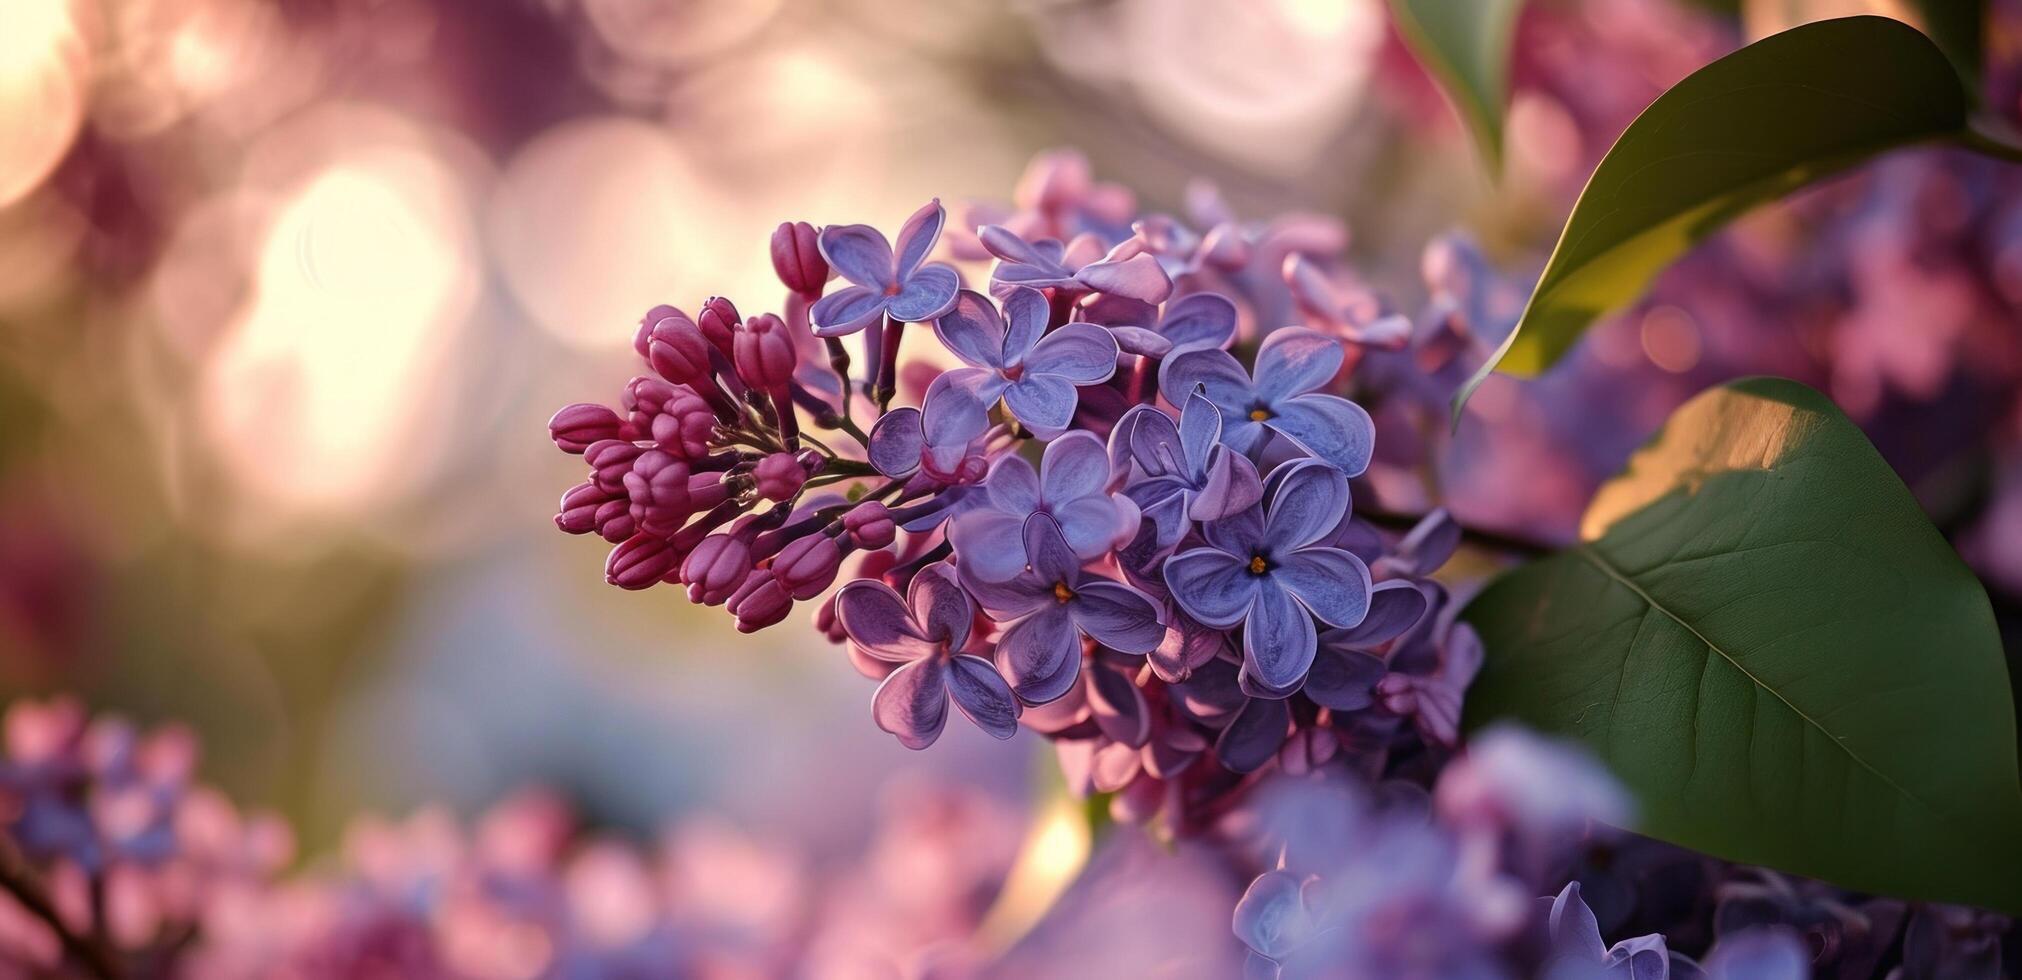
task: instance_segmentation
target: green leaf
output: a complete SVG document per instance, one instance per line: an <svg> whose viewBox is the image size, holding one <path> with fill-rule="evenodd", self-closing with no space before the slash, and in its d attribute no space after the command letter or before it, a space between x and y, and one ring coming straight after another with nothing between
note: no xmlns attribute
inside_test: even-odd
<svg viewBox="0 0 2022 980"><path fill-rule="evenodd" d="M2015 714L2000 642L1985 593L1860 431L1823 396L1793 381L1754 378L1711 390L1688 402L1595 498L1583 519L1581 546L1518 568L1495 582L1464 610L1488 649L1485 667L1467 697L1469 727L1504 717L1588 743L1639 798L1644 833L1728 859L1816 877L1859 891L2022 911L2022 784L2018 784Z"/></svg>
<svg viewBox="0 0 2022 980"><path fill-rule="evenodd" d="M1421 63L1435 76L1467 127L1492 170L1500 170L1503 111L1507 98L1511 35L1522 0L1390 0L1393 17L1403 39Z"/></svg>
<svg viewBox="0 0 2022 980"><path fill-rule="evenodd" d="M1454 398L1455 423L1468 396L1496 369L1531 375L1553 364L1598 316L1637 297L1657 271L1747 209L1900 146L1943 138L1966 140L1969 99L1947 59L1925 35L1892 18L1861 16L1809 23L1764 39L1702 68L1659 97L1625 131L1591 176L1516 327Z"/></svg>

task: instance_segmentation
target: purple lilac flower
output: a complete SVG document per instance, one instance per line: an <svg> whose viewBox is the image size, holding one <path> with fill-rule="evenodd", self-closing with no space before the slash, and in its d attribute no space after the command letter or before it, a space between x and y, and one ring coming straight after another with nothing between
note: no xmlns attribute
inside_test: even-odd
<svg viewBox="0 0 2022 980"><path fill-rule="evenodd" d="M1198 292L1174 299L1161 306L1112 298L1108 296L1100 297L1084 309L1084 316L1108 328L1124 352L1148 357L1161 358L1191 350L1225 348L1233 338L1238 324L1238 312L1234 303L1226 297L1214 292Z"/></svg>
<svg viewBox="0 0 2022 980"><path fill-rule="evenodd" d="M1155 648L1164 636L1156 602L1136 589L1086 571L1062 535L1059 525L1051 515L1036 512L1027 521L1022 532L1029 565L1022 573L1004 583L965 578L965 585L987 611L1004 619L1014 619L998 639L997 659L1019 697L1028 703L1041 705L1061 697L1075 684L1081 670L1082 635L1124 654L1143 655Z"/></svg>
<svg viewBox="0 0 2022 980"><path fill-rule="evenodd" d="M1267 336L1258 352L1254 375L1224 350L1191 350L1165 361L1160 368L1159 384L1168 401L1177 403L1198 389L1223 413L1223 441L1240 452L1255 455L1274 432L1352 477L1367 469L1374 441L1374 426L1366 411L1346 399L1318 392L1339 372L1345 358L1339 341L1305 328L1279 330Z"/></svg>
<svg viewBox="0 0 2022 980"><path fill-rule="evenodd" d="M1035 290L1014 286L1004 296L1002 316L988 297L974 291L962 290L952 307L935 320L935 331L948 350L970 367L949 372L950 384L972 394L984 406L1002 399L1010 412L1043 440L1057 437L1072 424L1078 401L1077 387L1099 384L1114 375L1119 348L1107 331L1090 323L1070 322L1048 331L1050 308L1045 296Z"/></svg>
<svg viewBox="0 0 2022 980"><path fill-rule="evenodd" d="M1317 637L1316 654L1299 691L1316 704L1338 711L1357 711L1376 703L1376 686L1387 670L1382 648L1418 624L1430 606L1423 591L1410 581L1394 580L1375 584L1370 591L1368 614L1355 627L1324 630Z"/></svg>
<svg viewBox="0 0 2022 980"><path fill-rule="evenodd" d="M1811 976L1809 953L1795 935L1787 929L1759 929L1721 940L1703 965L1668 948L1665 937L1655 934L1631 938L1606 947L1594 914L1581 897L1579 882L1570 882L1554 898L1541 900L1547 908L1545 927L1550 953L1540 975L1547 980L1804 980Z"/></svg>
<svg viewBox="0 0 2022 980"><path fill-rule="evenodd" d="M949 699L981 729L1002 740L1015 734L1020 705L1003 678L987 659L962 652L969 643L976 608L949 565L941 561L923 568L912 580L905 598L882 582L860 579L847 583L836 597L837 616L851 643L871 657L904 664L884 679L873 698L873 715L880 728L895 735L907 748L924 749L937 739L945 723Z"/></svg>
<svg viewBox="0 0 2022 980"><path fill-rule="evenodd" d="M945 373L930 385L921 408L901 407L885 413L871 429L867 450L870 463L884 476L901 481L923 471L930 479L946 484L972 484L983 478L989 464L979 444L990 427L981 401L972 393L957 386L957 380Z"/></svg>
<svg viewBox="0 0 2022 980"><path fill-rule="evenodd" d="M1242 625L1244 634L1243 680L1258 694L1281 697L1298 689L1314 659L1317 644L1313 615L1337 628L1360 625L1370 609L1371 586L1368 568L1351 553L1315 544L1341 521L1349 502L1348 485L1340 470L1320 460L1291 460L1271 475L1272 491L1268 504L1203 526L1205 545L1168 558L1163 575L1175 601L1201 624L1226 628Z"/></svg>
<svg viewBox="0 0 2022 980"><path fill-rule="evenodd" d="M823 296L808 311L818 337L836 337L860 331L886 315L901 322L925 322L946 313L954 302L961 278L949 264L925 262L940 237L946 213L937 199L911 215L899 234L897 252L880 231L865 225L827 226L818 236L820 253L831 267L852 285Z"/></svg>
<svg viewBox="0 0 2022 980"><path fill-rule="evenodd" d="M1132 238L1105 252L1100 240L1091 234L1079 235L1064 246L1059 240L1044 238L1030 242L1001 225L987 225L977 231L982 247L999 260L992 273L992 292L1001 293L1021 287L1069 292L1094 292L1150 304L1162 302L1171 292L1173 285L1155 258Z"/></svg>
<svg viewBox="0 0 2022 980"><path fill-rule="evenodd" d="M1178 423L1155 406L1141 405L1130 409L1111 431L1112 459L1124 454L1136 467L1124 492L1157 527L1159 548L1172 548L1188 533L1193 522L1217 521L1251 508L1262 498L1262 483L1250 459L1220 443L1222 424L1217 408L1197 392L1186 397Z"/></svg>
<svg viewBox="0 0 2022 980"><path fill-rule="evenodd" d="M953 521L948 536L968 578L989 582L1005 582L1021 574L1029 564L1024 535L1029 516L1043 513L1053 518L1074 557L1083 563L1103 557L1139 526L1139 511L1129 498L1108 493L1111 472L1109 456L1101 441L1083 430L1059 437L1045 447L1037 473L1021 456L1007 455L997 459L983 485L984 499Z"/></svg>

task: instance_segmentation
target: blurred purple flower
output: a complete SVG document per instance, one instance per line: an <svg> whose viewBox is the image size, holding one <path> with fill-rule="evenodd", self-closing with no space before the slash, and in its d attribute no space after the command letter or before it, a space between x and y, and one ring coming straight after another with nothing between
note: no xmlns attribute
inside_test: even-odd
<svg viewBox="0 0 2022 980"><path fill-rule="evenodd" d="M1350 552L1315 545L1339 523L1348 508L1349 492L1343 473L1321 460L1289 460L1272 473L1270 503L1202 526L1207 545L1168 558L1163 576L1175 600L1190 615L1205 625L1227 628L1242 625L1244 636L1244 678L1255 694L1282 697L1298 689L1315 658L1316 632L1310 613L1335 627L1357 627L1370 609L1371 586L1368 568Z"/></svg>
<svg viewBox="0 0 2022 980"><path fill-rule="evenodd" d="M1057 700L1073 687L1080 673L1083 635L1122 654L1144 655L1157 646L1165 634L1156 602L1135 588L1085 571L1051 515L1035 512L1024 525L1023 536L1029 566L1010 581L993 583L965 575L964 583L982 606L996 616L1016 619L998 639L997 659L1021 699L1035 705Z"/></svg>
<svg viewBox="0 0 2022 980"><path fill-rule="evenodd" d="M1002 316L987 296L963 289L951 307L935 321L934 329L945 346L969 367L948 372L951 384L973 394L983 406L993 405L1001 396L1011 413L1042 439L1053 439L1072 424L1079 398L1076 388L1106 382L1115 372L1119 348L1107 331L1090 323L1068 323L1048 333L1049 304L1041 292L1016 286L1004 296Z"/></svg>
<svg viewBox="0 0 2022 980"><path fill-rule="evenodd" d="M1128 411L1111 432L1112 458L1119 456L1115 447L1123 448L1142 474L1127 485L1125 493L1158 528L1158 547L1173 548L1189 531L1192 523L1226 519L1255 505L1262 497L1261 479L1249 458L1220 444L1222 422L1216 407L1197 392L1186 397L1178 423L1155 406L1139 405Z"/></svg>
<svg viewBox="0 0 2022 980"><path fill-rule="evenodd" d="M831 267L852 285L817 299L808 313L818 336L835 337L860 331L888 314L897 321L922 322L942 315L953 305L961 278L948 264L924 262L938 240L945 221L945 212L937 198L912 215L899 233L897 253L881 232L862 224L825 227L818 236L820 253Z"/></svg>
<svg viewBox="0 0 2022 980"><path fill-rule="evenodd" d="M916 573L904 599L881 581L855 578L837 592L837 616L850 641L869 657L904 664L885 678L873 698L873 717L880 728L896 736L907 748L924 749L936 741L945 724L949 699L981 729L1000 740L1015 735L1021 707L995 666L984 658L959 652L969 643L976 608L949 563L937 562Z"/></svg>
<svg viewBox="0 0 2022 980"><path fill-rule="evenodd" d="M1189 350L1162 363L1159 388L1169 402L1179 403L1198 388L1223 414L1223 441L1240 452L1255 455L1273 432L1285 437L1310 454L1329 463L1351 478L1368 468L1375 435L1372 419L1361 407L1345 399L1317 391L1331 381L1342 366L1344 354L1339 341L1313 330L1292 327L1268 334L1257 355L1254 376L1225 350Z"/></svg>
<svg viewBox="0 0 2022 980"><path fill-rule="evenodd" d="M1107 492L1111 473L1109 455L1099 438L1085 431L1074 431L1046 445L1038 472L1022 457L1006 454L995 463L983 485L985 496L981 502L954 520L948 535L967 578L988 582L1006 582L1025 571L1029 562L1024 536L1029 516L1042 513L1052 517L1077 562L1093 561L1107 553L1139 526L1139 510L1129 498Z"/></svg>

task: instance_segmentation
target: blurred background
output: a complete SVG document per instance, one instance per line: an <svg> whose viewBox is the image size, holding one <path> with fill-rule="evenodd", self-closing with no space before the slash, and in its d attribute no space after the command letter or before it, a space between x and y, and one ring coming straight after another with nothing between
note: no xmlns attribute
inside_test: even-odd
<svg viewBox="0 0 2022 980"><path fill-rule="evenodd" d="M1029 792L1042 752L1029 734L1003 744L956 724L930 753L909 753L869 723L870 685L812 631L794 622L751 638L668 589L631 595L602 583L602 547L555 532L550 517L581 463L553 451L544 422L563 403L612 400L637 365L632 330L647 307L726 294L751 314L778 300L765 242L777 221L896 223L928 198L1004 200L1036 151L1074 145L1150 209L1179 210L1204 177L1248 218L1295 208L1340 217L1365 276L1410 311L1424 299L1419 250L1433 236L1462 230L1524 291L1591 166L1619 130L1664 87L1749 38L1804 19L1888 3L1538 0L1522 19L1505 172L1493 181L1435 90L1401 48L1377 0L6 0L0 27L0 691L69 691L142 720L184 719L204 738L204 773L242 801L287 813L313 857L362 809L401 813L433 799L472 813L528 784L555 787L600 824L644 832L705 812L815 852L856 846L890 797L921 781L968 783L1014 804ZM1452 491L1465 519L1548 538L1570 533L1588 491L1684 397L1737 373L1782 373L1825 387L1865 424L2012 612L2022 579L2021 210L2015 175L1937 154L1908 154L1748 221L1667 276L1652 301L1613 320L1547 380L1491 384L1457 443ZM2014 117L2022 18L2005 2L1990 23L1990 104Z"/></svg>

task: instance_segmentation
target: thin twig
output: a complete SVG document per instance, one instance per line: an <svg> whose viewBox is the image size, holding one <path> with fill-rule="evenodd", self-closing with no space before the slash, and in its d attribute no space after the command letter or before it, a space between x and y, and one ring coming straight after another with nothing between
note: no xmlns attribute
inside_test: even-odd
<svg viewBox="0 0 2022 980"><path fill-rule="evenodd" d="M81 935L71 930L48 896L40 880L10 839L0 836L0 889L13 897L23 908L42 921L55 933L64 949L98 980L118 980L122 975L114 952L97 929L91 936Z"/></svg>

